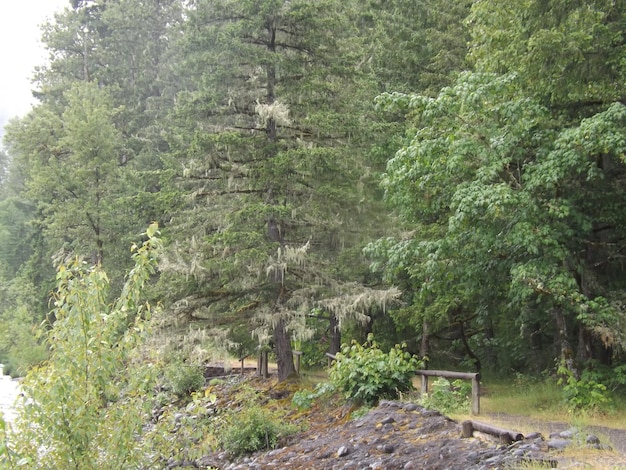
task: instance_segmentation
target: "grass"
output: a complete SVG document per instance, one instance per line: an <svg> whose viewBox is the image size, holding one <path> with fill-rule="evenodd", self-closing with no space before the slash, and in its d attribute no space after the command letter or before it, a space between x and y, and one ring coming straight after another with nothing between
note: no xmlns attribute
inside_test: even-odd
<svg viewBox="0 0 626 470"><path fill-rule="evenodd" d="M554 382L542 381L535 381L530 379L525 383L519 381L494 381L481 384L481 411L485 413L506 413L512 415L520 415L532 418L545 419L548 415L550 420L558 420L563 418L562 414L565 410L562 403L561 389Z"/></svg>
<svg viewBox="0 0 626 470"><path fill-rule="evenodd" d="M481 383L481 412L483 416L502 414L519 417L519 431L524 432L538 431L529 427L528 421L559 422L567 423L580 428L591 426L601 426L622 429L626 429L626 396L617 395L613 397L615 404L614 410L606 413L581 413L573 414L569 412L563 402L562 395L562 388L552 379L535 378L527 376L519 376L505 379L493 379L488 378ZM302 370L300 378L301 388L313 388L318 383L328 380L327 369L322 368L313 370ZM458 420L477 418L471 416L469 411L465 414L453 414L452 418ZM421 384L421 378L416 376L413 381L414 387L419 391ZM256 366L256 362L247 358L245 366ZM275 368L275 364L270 364L270 369ZM240 367L239 362L232 367ZM511 425L511 419L505 421ZM417 397L411 397L414 401Z"/></svg>
<svg viewBox="0 0 626 470"><path fill-rule="evenodd" d="M614 407L611 411L601 412L582 412L570 413L563 402L561 387L553 380L538 380L527 378L518 378L510 381L503 380L489 381L482 384L481 403L481 413L488 414L495 414L504 413L511 415L520 416L534 420L564 422L581 427L590 426L602 426L615 428L626 429L626 400L621 396L614 396Z"/></svg>
<svg viewBox="0 0 626 470"><path fill-rule="evenodd" d="M562 388L553 380L518 377L509 380L499 379L486 380L481 385L481 415L472 417L469 413L450 416L459 422L468 419L474 419L523 433L540 432L547 437L550 433L549 422L562 422L567 427L575 427L582 430L591 426L599 426L626 430L626 399L621 396L614 396L614 409L608 412L600 413L569 412L562 399ZM625 469L622 456L615 452L590 449L582 442L566 448L559 456L574 465L567 468L605 470ZM527 462L511 468L526 470L545 468L537 464ZM610 437L600 432L594 432L603 444L611 444Z"/></svg>

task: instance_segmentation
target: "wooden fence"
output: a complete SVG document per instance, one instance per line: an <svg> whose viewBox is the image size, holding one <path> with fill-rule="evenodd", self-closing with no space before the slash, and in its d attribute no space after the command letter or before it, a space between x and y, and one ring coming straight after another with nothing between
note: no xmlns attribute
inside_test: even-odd
<svg viewBox="0 0 626 470"><path fill-rule="evenodd" d="M471 402L472 414L476 415L480 414L480 373L470 373L436 370L417 370L416 374L421 376L421 393L423 394L428 393L428 377L441 377L445 378L471 380L472 382L472 404Z"/></svg>
<svg viewBox="0 0 626 470"><path fill-rule="evenodd" d="M428 377L439 377L457 379L472 380L472 399L471 408L472 414L476 415L480 414L480 373L468 373L451 371L433 370L417 370L415 374L421 376L421 393L424 394L428 393ZM328 353L326 353L330 365L333 360L335 360L335 355Z"/></svg>

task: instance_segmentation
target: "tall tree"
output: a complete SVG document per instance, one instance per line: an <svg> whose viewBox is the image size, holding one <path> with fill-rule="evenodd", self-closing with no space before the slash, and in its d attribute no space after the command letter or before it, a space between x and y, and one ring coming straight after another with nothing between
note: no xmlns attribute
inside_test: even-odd
<svg viewBox="0 0 626 470"><path fill-rule="evenodd" d="M537 99L548 108L556 127L578 129L589 122L601 123L618 109L616 103L626 103L623 91L626 74L625 62L626 44L623 28L626 6L623 1L567 2L552 0L548 2L530 1L513 6L491 1L475 5L471 19L474 39L472 58L481 70L516 73L526 93ZM576 268L571 270L580 292L587 299L607 299L614 314L606 316L581 314L565 316L558 329L566 334L568 323L577 335L577 357L580 363L599 354L594 344L601 338L610 353L613 335L597 332L597 322L617 321L616 312L621 311L619 298L623 295L617 279L623 278L615 259L622 246L623 228L619 222L621 215L621 187L623 183L623 162L619 155L611 152L609 148L591 147L595 138L599 143L606 134L597 129L585 137L584 148L578 151L587 157L577 161L581 168L595 167L602 176L601 183L589 178L586 185L577 182L566 189L557 188L574 200L577 208L588 218L591 228L572 255ZM489 14L487 8L501 11L498 15ZM576 195L565 193L576 188ZM570 344L565 335L561 339Z"/></svg>
<svg viewBox="0 0 626 470"><path fill-rule="evenodd" d="M43 218L42 223L50 246L58 253L69 252L90 258L94 264L102 264L105 252L105 242L113 246L115 202L119 194L117 185L121 144L121 137L112 121L115 112L106 93L94 84L86 82L76 84L66 93L67 109L59 116L50 112L47 106L39 106L24 120L8 128L7 138L13 153L29 164L29 178L26 184L29 195L36 202ZM46 143L41 136L46 136Z"/></svg>
<svg viewBox="0 0 626 470"><path fill-rule="evenodd" d="M372 186L363 158L366 123L361 119L359 99L368 83L358 69L357 50L349 49L352 29L340 1L193 1L183 38L187 60L181 71L196 87L180 94L176 110L179 126L171 135L172 166L181 170L180 188L190 196L186 211L177 215L169 233L174 242L163 268L173 276L177 273L186 281L176 295L185 300L176 304L192 316L213 320L214 324L237 321L252 324L262 342L272 340L277 356L281 380L294 373L290 339L316 300L336 296L339 281L346 280L337 260L351 260L350 266L359 265L346 249L357 245L366 225L358 227L368 209L365 194ZM352 308L352 316L364 319L364 313ZM171 287L177 281L165 275Z"/></svg>
<svg viewBox="0 0 626 470"><path fill-rule="evenodd" d="M472 2L422 0L418 2L403 0L381 1L373 0L366 3L368 7L361 7L361 25L370 56L368 61L379 87L379 92L410 92L435 96L441 88L453 84L457 74L470 66L466 59L470 35L465 20L469 13ZM413 126L405 120L410 117L401 111L385 108L374 119L383 131L380 137L372 139L374 160L380 172L384 171L385 166L390 157L406 143L406 127ZM420 355L429 357L429 326L427 318L418 320L412 316L411 299L420 288L409 276L399 271L392 281L403 290L407 308L393 309L392 314L398 330L404 329L421 333ZM400 236L401 232L413 230L412 223L404 226L401 218L389 224L386 235Z"/></svg>
<svg viewBox="0 0 626 470"><path fill-rule="evenodd" d="M497 345L498 334L505 340L506 334L502 326L494 339L488 336L490 326L511 325L510 317L517 318L517 325L530 341L532 335L557 335L561 358L575 375L579 367L575 361L601 356L602 348L624 347L622 290L613 280L624 276L616 257L623 246L624 199L621 189L624 176L624 108L620 96L622 44L620 24L623 9L613 2L511 2L489 1L475 3L470 21L473 38L472 56L479 72L463 74L454 86L442 89L436 98L406 94L389 94L381 98L381 105L406 111L413 117L409 141L389 163L385 184L390 201L416 229L406 240L381 240L376 246L390 273L407 272L423 286L416 302L418 314L443 322L461 318L484 336L483 344ZM572 329L578 333L578 343L572 342ZM606 63L602 68L593 67L598 59Z"/></svg>

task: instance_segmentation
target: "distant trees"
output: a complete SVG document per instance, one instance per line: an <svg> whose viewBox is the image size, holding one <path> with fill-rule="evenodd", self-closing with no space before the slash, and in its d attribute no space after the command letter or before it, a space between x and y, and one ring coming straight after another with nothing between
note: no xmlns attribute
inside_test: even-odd
<svg viewBox="0 0 626 470"><path fill-rule="evenodd" d="M9 156L7 177L2 183L3 200L0 204L0 219L7 221L2 231L7 241L0 256L8 272L5 281L13 291L31 290L31 297L19 318L26 322L20 327L30 330L28 322L39 323L48 309L48 297L54 283L54 264L76 255L104 264L111 278L114 293L120 288L128 261L127 248L149 222L161 219L170 200L166 192L159 192L168 176L161 172L160 152L165 149L156 122L167 114L165 103L176 93L168 79L166 63L168 35L178 22L179 2L94 2L78 2L56 15L56 21L44 26L43 39L50 54L50 63L37 71L35 93L41 102L28 115L9 124L5 140ZM0 307L3 329L12 330L16 308L11 301Z"/></svg>

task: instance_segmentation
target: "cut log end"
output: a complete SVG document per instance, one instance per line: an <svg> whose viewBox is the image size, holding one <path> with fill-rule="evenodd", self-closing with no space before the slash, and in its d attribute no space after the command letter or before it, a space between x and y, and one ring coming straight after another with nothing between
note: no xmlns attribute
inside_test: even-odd
<svg viewBox="0 0 626 470"><path fill-rule="evenodd" d="M461 423L462 433L462 438L468 438L473 436L474 431L478 431L498 438L502 445L509 445L513 442L524 440L524 437L522 433L501 428L484 423L468 420Z"/></svg>

